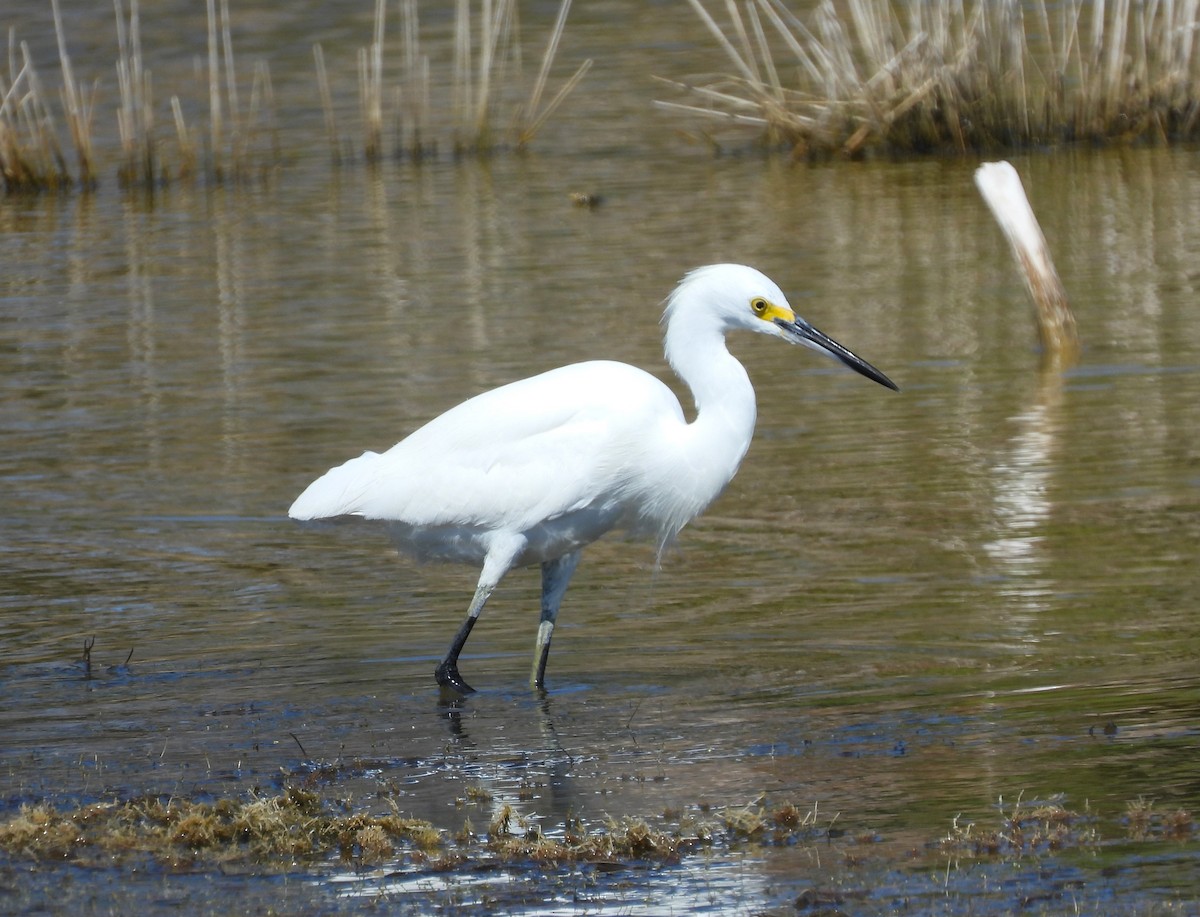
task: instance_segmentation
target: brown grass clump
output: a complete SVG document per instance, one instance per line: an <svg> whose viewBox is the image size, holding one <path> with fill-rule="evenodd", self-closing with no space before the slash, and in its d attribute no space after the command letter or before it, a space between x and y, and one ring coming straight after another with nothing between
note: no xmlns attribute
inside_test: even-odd
<svg viewBox="0 0 1200 917"><path fill-rule="evenodd" d="M19 57L16 51L15 33L9 32L8 77L0 75L0 169L6 193L52 191L69 187L73 182L58 138L52 112L27 44L21 41Z"/></svg>
<svg viewBox="0 0 1200 917"><path fill-rule="evenodd" d="M752 839L760 836L766 831L768 822L765 811L761 807L753 805L734 809L726 809L722 814L723 825L727 833L733 837L740 839Z"/></svg>
<svg viewBox="0 0 1200 917"><path fill-rule="evenodd" d="M805 813L790 802L785 804L774 812L772 816L772 821L781 828L792 830L808 823L808 818L811 813Z"/></svg>
<svg viewBox="0 0 1200 917"><path fill-rule="evenodd" d="M488 831L488 837L494 839L510 837L513 833L513 822L516 816L515 811L510 804L505 803L499 807L492 819Z"/></svg>
<svg viewBox="0 0 1200 917"><path fill-rule="evenodd" d="M1165 837L1174 840L1184 840L1191 837L1195 828L1194 820L1190 812L1182 809L1177 809L1163 814L1162 821Z"/></svg>
<svg viewBox="0 0 1200 917"><path fill-rule="evenodd" d="M937 848L947 859L947 868L961 859L995 858L1014 859L1080 848L1096 848L1103 844L1099 819L1085 807L1083 813L1067 808L1056 798L1044 802L1026 803L1019 799L1008 809L1002 799L998 805L999 823L993 827L979 825L956 816L949 833L938 842ZM1128 840L1151 842L1191 840L1194 832L1193 817L1184 809L1160 809L1150 800L1141 797L1127 803L1123 819Z"/></svg>
<svg viewBox="0 0 1200 917"><path fill-rule="evenodd" d="M478 838L468 823L457 836L458 850L447 851L447 836L428 822L400 815L393 802L391 814L339 813L343 806L328 807L315 792L292 785L279 795L207 802L155 797L89 805L63 813L45 804L27 806L0 828L0 851L38 858L86 861L100 854L109 856L145 855L170 864L188 861L239 862L281 867L299 859L337 858L371 866L406 856L434 870L454 869L474 858L549 864L643 860L662 862L677 860L682 850L696 843L698 835L656 828L639 819L612 820L601 830L588 832L576 819L569 819L560 837L550 837L507 804L498 807L485 838Z"/></svg>
<svg viewBox="0 0 1200 917"><path fill-rule="evenodd" d="M541 864L646 860L658 862L672 862L677 860L682 849L696 841L695 837L686 838L681 831L654 828L645 820L633 818L609 820L602 830L590 831L577 819L568 818L560 835L554 836L545 833L540 826L525 819L510 804L504 803L497 808L491 820L484 846L488 854L505 862L526 861ZM460 844L468 844L477 839L467 823L459 834Z"/></svg>
<svg viewBox="0 0 1200 917"><path fill-rule="evenodd" d="M1140 797L1138 799L1127 803L1126 810L1127 827L1130 837L1134 839L1145 839L1151 832L1153 821L1153 803Z"/></svg>
<svg viewBox="0 0 1200 917"><path fill-rule="evenodd" d="M493 795L486 787L475 785L467 788L465 795L465 801L481 804L491 803Z"/></svg>
<svg viewBox="0 0 1200 917"><path fill-rule="evenodd" d="M817 825L817 809L801 810L790 801L769 812L759 801L746 806L722 809L717 821L689 816L681 811L673 810L665 826L656 826L646 819L632 817L608 820L601 829L589 831L578 819L568 819L560 836L551 836L522 818L507 803L498 809L489 828L487 850L504 861L525 860L546 864L646 861L655 862L676 862L689 851L713 845L719 828L723 827L725 843L736 845L748 843L779 845L826 835L828 828Z"/></svg>
<svg viewBox="0 0 1200 917"><path fill-rule="evenodd" d="M1160 837L1171 840L1186 840L1192 837L1195 827L1192 814L1183 809L1163 809L1156 806L1153 801L1140 797L1126 804L1125 821L1128 836L1134 840L1148 840Z"/></svg>
<svg viewBox="0 0 1200 917"><path fill-rule="evenodd" d="M365 864L378 864L391 859L394 855L395 851L387 832L379 824L372 824L359 829L354 835L354 845L361 851L360 860Z"/></svg>
<svg viewBox="0 0 1200 917"><path fill-rule="evenodd" d="M115 854L144 854L170 863L185 858L202 858L220 862L287 863L294 859L337 855L343 859L376 863L395 856L397 845L425 853L442 847L443 835L427 822L398 815L329 814L316 793L291 786L278 796L254 797L244 801L221 800L214 803L155 797L86 806L73 812L59 812L43 804L22 808L16 817L0 827L0 848L12 853L44 858L86 857L88 850Z"/></svg>
<svg viewBox="0 0 1200 917"><path fill-rule="evenodd" d="M1000 824L992 829L955 817L950 833L939 842L939 850L952 859L1001 856L1011 858L1032 854L1056 851L1070 847L1093 846L1099 842L1094 816L1087 812L1081 813L1065 808L1058 799L1043 802L1025 803L1020 799L1006 811L1003 800L999 804Z"/></svg>
<svg viewBox="0 0 1200 917"><path fill-rule="evenodd" d="M721 813L721 820L728 837L738 841L749 841L777 845L792 843L803 840L809 840L828 835L830 827L837 819L836 815L825 825L819 824L817 806L804 810L789 801L773 809L768 809L761 800L744 807L723 809Z"/></svg>
<svg viewBox="0 0 1200 917"><path fill-rule="evenodd" d="M627 818L619 820L610 820L602 830L587 832L576 825L567 829L561 837L548 836L539 827L520 824L521 833L513 832L511 823L503 832L490 834L486 846L488 852L505 862L526 861L544 865L579 863L628 862L634 861L677 862L683 851L694 845L695 837L689 838L677 831L655 828L642 819Z"/></svg>
<svg viewBox="0 0 1200 917"><path fill-rule="evenodd" d="M756 128L768 142L789 145L795 155L843 154L857 157L872 148L901 152L990 151L1069 141L1186 140L1200 134L1200 58L1195 40L1200 14L1196 4L1048 2L960 2L945 0L899 5L883 0L824 0L806 21L796 16L779 0L727 0L727 24L719 24L700 0L688 0L732 64L732 74L708 83L675 84L688 101L659 104L715 121Z"/></svg>
<svg viewBox="0 0 1200 917"><path fill-rule="evenodd" d="M79 827L73 820L65 819L49 805L41 804L23 807L18 815L6 825L0 827L0 847L15 853L32 853L48 859L67 858L82 841L82 834Z"/></svg>

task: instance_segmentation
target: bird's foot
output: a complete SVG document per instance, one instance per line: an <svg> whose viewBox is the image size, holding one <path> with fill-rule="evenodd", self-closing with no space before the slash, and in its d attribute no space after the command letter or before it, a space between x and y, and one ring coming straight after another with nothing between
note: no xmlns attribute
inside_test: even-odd
<svg viewBox="0 0 1200 917"><path fill-rule="evenodd" d="M443 661L435 671L435 677L440 687L464 695L475 693L475 689L467 684L458 671L456 663L452 661Z"/></svg>

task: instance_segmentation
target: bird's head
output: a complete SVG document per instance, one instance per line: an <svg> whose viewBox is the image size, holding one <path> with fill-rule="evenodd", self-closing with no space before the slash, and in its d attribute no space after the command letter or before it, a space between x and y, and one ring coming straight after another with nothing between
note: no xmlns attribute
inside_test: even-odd
<svg viewBox="0 0 1200 917"><path fill-rule="evenodd" d="M685 276L667 302L665 318L669 323L676 312L686 312L690 321L715 319L723 332L742 329L768 334L831 356L862 375L893 390L899 389L886 375L842 345L817 329L794 312L779 286L758 270L741 264L713 264L693 270Z"/></svg>

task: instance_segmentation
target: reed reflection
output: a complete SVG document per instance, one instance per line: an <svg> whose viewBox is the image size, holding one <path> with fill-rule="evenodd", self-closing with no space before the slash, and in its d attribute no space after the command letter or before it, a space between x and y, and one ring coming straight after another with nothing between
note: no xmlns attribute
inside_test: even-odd
<svg viewBox="0 0 1200 917"><path fill-rule="evenodd" d="M217 335L222 397L220 420L220 436L223 473L233 478L246 473L246 411L242 408L248 395L245 371L246 329L246 280L256 264L255 249L248 247L243 216L239 208L231 207L229 195L220 190L214 192L212 205L213 267L216 291Z"/></svg>
<svg viewBox="0 0 1200 917"><path fill-rule="evenodd" d="M139 432L145 439L148 469L156 473L161 472L163 460L163 387L159 362L159 331L153 278L157 261L152 232L153 214L142 209L135 198L125 198L121 207L124 228L126 292L128 299L128 320L126 329L130 374L135 383L141 421Z"/></svg>

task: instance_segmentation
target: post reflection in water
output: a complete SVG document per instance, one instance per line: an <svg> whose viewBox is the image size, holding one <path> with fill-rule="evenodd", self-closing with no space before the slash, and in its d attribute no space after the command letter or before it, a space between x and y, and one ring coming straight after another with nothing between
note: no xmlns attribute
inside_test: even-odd
<svg viewBox="0 0 1200 917"><path fill-rule="evenodd" d="M1047 369L1038 373L1036 400L1028 409L1010 418L1009 424L1015 431L1005 450L992 467L994 482L995 537L984 544L984 549L1000 571L998 590L1007 607L1006 617L1015 637L1022 642L1036 642L1036 613L1044 609L1056 593L1056 584L1045 576L1049 562L1044 555L1046 536L1043 528L1052 521L1053 507L1052 493L1057 483L1053 478L1060 425L1063 381L1061 371Z"/></svg>

